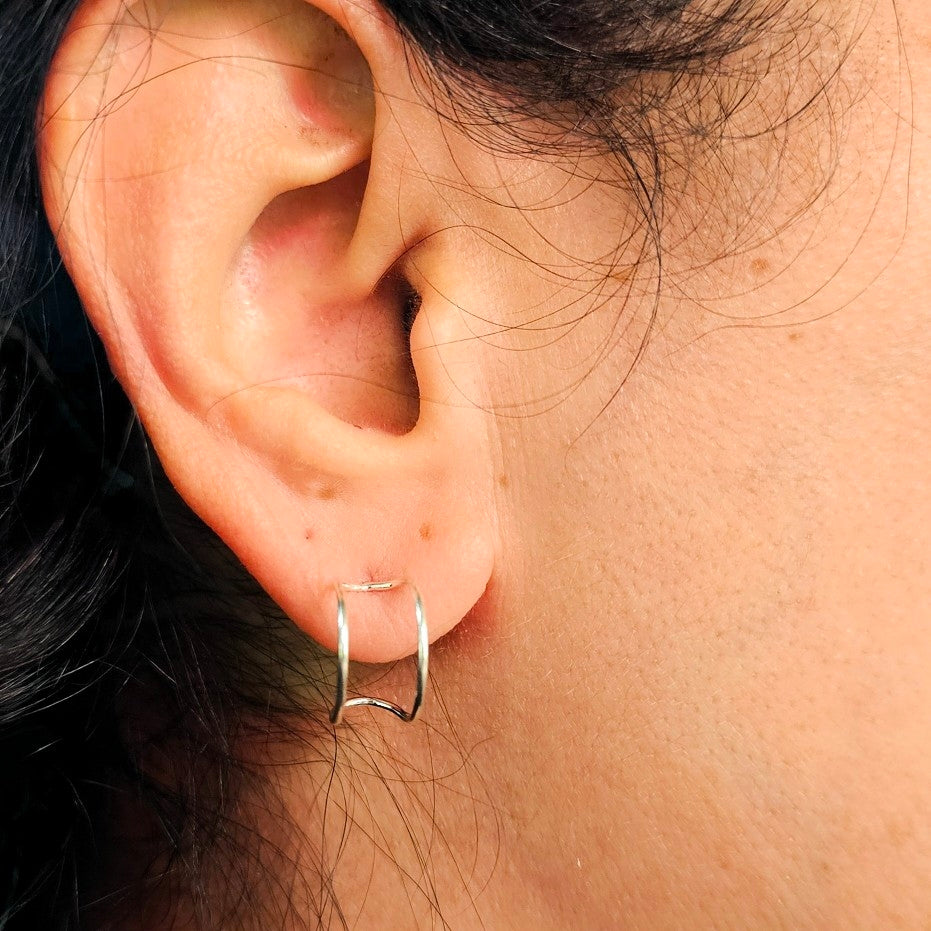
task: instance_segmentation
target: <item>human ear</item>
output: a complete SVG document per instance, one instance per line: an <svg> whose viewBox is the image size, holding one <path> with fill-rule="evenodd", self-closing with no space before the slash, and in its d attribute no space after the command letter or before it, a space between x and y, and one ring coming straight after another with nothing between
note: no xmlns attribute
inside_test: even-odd
<svg viewBox="0 0 931 931"><path fill-rule="evenodd" d="M290 617L316 640L332 649L336 638L334 585L404 578L417 585L427 609L431 640L448 631L472 609L490 581L495 549L491 453L486 415L462 398L478 367L458 366L453 384L441 346L464 343L460 320L448 304L424 302L411 326L410 252L437 218L421 187L407 191L402 182L408 112L424 140L424 107L415 101L399 36L375 4L334 0L138 0L91 0L80 7L53 62L40 115L39 158L45 205L63 257L114 371L135 406L172 483L196 513L215 530ZM352 605L351 656L364 661L388 661L415 650L413 612L389 598L366 596Z"/></svg>

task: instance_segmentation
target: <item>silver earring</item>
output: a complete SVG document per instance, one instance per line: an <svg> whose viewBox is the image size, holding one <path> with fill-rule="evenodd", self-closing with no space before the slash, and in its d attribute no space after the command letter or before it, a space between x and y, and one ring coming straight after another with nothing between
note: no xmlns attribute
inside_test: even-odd
<svg viewBox="0 0 931 931"><path fill-rule="evenodd" d="M402 579L357 584L349 583L339 583L335 586L337 598L337 677L335 702L330 713L330 723L340 724L344 709L355 706L372 706L388 711L407 723L415 719L423 703L428 677L429 641L424 607L419 592L413 584ZM362 697L346 700L349 658L349 630L344 593L374 593L388 591L408 584L414 595L414 606L417 629L417 676L415 696L409 712L389 701L372 697Z"/></svg>

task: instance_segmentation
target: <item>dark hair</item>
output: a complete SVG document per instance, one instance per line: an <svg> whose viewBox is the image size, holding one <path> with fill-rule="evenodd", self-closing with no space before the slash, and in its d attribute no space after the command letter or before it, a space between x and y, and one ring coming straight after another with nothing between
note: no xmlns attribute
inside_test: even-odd
<svg viewBox="0 0 931 931"><path fill-rule="evenodd" d="M114 380L61 264L42 209L35 160L35 119L48 65L78 0L5 0L0 8L0 430L0 911L0 929L69 929L107 925L123 895L154 894L181 877L192 890L205 852L236 843L223 817L253 775L232 749L246 729L282 727L292 713L313 721L316 709L293 698L279 671L288 648L288 629L225 552L174 497L151 457L131 407ZM749 36L751 1L731 0L705 16L681 0L383 0L409 42L412 65L429 70L455 118L481 128L506 127L517 144L544 144L521 136L521 125L550 124L557 147L568 135L618 152L633 166L632 145L650 141L645 113L661 103L660 85L641 80L659 75L674 78L720 61ZM133 844L135 872L126 873L111 855L116 844ZM639 119L618 120L618 109L626 99ZM299 674L312 682L320 677L304 664ZM127 821L141 826L133 838L123 834Z"/></svg>

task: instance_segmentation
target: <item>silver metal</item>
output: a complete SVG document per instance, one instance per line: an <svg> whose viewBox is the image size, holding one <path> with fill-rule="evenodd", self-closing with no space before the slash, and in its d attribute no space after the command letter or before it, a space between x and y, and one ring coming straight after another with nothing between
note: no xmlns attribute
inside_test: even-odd
<svg viewBox="0 0 931 931"><path fill-rule="evenodd" d="M345 709L354 706L368 706L380 708L393 714L405 722L414 721L423 703L429 674L429 639L424 607L419 592L413 584L401 578L383 582L353 583L337 583L335 587L337 599L337 671L336 698L330 713L330 723L339 724ZM415 696L409 712L392 702L372 697L360 697L347 700L347 689L349 658L349 630L344 594L349 593L374 593L387 591L408 585L414 594L417 629L417 676Z"/></svg>

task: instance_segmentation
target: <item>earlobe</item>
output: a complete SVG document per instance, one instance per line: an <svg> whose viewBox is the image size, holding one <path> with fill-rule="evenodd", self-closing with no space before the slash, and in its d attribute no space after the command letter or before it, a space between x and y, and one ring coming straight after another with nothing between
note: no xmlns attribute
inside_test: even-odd
<svg viewBox="0 0 931 931"><path fill-rule="evenodd" d="M377 104L385 82L401 81L396 34L365 4L335 6L339 26L320 5L302 0L255 0L206 6L184 0L144 0L129 6L104 0L83 5L55 62L46 91L40 150L44 197L66 263L121 382L137 409L170 478L191 507L220 535L295 622L328 648L336 645L333 586L404 578L416 583L428 612L432 640L466 616L489 582L495 553L491 454L485 415L454 391L437 345L467 337L447 304L425 301L408 341L405 257L424 205L403 203L398 181L405 128ZM367 661L386 661L415 651L417 634L408 617L393 616L390 599L364 599L353 616L352 656Z"/></svg>

